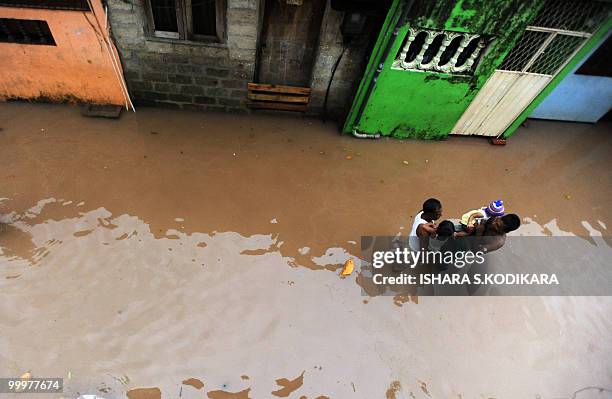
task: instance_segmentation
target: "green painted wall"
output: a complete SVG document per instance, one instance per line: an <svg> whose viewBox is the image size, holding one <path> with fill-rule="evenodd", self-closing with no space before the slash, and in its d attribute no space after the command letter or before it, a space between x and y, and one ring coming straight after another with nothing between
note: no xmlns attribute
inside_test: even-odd
<svg viewBox="0 0 612 399"><path fill-rule="evenodd" d="M496 0L480 0L440 1L416 0L408 15L408 23L400 29L394 41L376 85L369 98L359 123L355 125L360 102L364 100L367 85L378 62L372 58L344 127L344 132L351 132L354 128L361 133L389 135L401 138L441 139L447 136L482 86L502 61L529 22L543 4L543 0L510 0L501 2ZM428 72L392 70L391 66L404 40L409 26L421 28L471 33L492 36L494 40L483 55L473 76L465 76ZM380 34L374 53L379 55L390 40L394 25ZM387 18L388 23L396 22L401 8L395 0Z"/></svg>
<svg viewBox="0 0 612 399"><path fill-rule="evenodd" d="M568 63L538 95L531 103L504 132L502 135L503 138L507 138L513 134L518 128L540 104L558 85L590 51L595 46L602 41L604 37L612 28L612 18L608 18L604 24L589 38L587 42Z"/></svg>
<svg viewBox="0 0 612 399"><path fill-rule="evenodd" d="M365 98L368 86L372 79L383 54L383 50L386 45L392 38L392 34L397 22L400 17L402 0L393 0L392 4L388 12L376 42L369 61L352 104L343 128L343 132L348 133L352 132L360 107Z"/></svg>

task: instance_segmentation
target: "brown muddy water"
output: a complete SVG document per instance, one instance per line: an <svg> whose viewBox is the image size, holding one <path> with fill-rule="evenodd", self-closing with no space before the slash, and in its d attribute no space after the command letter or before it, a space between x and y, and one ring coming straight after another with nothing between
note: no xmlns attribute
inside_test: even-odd
<svg viewBox="0 0 612 399"><path fill-rule="evenodd" d="M483 139L451 138L444 142L359 140L337 135L336 127L314 119L271 115L239 116L142 108L117 120L83 119L74 107L5 103L0 110L0 377L19 376L29 370L35 376L65 378L65 398L88 394L109 398L398 398L567 398L585 386L612 388L612 300L608 297L531 297L481 298L363 296L355 275L340 280L336 271L347 258L358 255L361 235L406 233L423 200L433 195L443 201L445 217L456 217L495 198L503 198L508 209L524 217L523 235L566 234L610 237L607 227L612 223L612 138L609 124L590 125L535 121L512 137L506 147L492 147ZM592 390L588 394L603 395L607 392Z"/></svg>

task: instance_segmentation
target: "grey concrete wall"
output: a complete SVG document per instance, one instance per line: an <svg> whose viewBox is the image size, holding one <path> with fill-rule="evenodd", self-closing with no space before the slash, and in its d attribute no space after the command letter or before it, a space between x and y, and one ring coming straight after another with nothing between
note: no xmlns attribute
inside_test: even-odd
<svg viewBox="0 0 612 399"><path fill-rule="evenodd" d="M382 19L377 19L369 16L363 33L349 44L335 73L330 89L327 106L327 116L333 119L343 119L348 112L367 63L367 58L380 29ZM322 23L318 49L313 70L311 85L312 93L308 113L313 114L321 114L323 110L324 98L333 67L342 52L343 46L343 37L341 33L341 26L345 13L331 9L329 0Z"/></svg>
<svg viewBox="0 0 612 399"><path fill-rule="evenodd" d="M146 20L143 0L108 0L110 24L121 56L129 89L136 104L159 105L181 108L238 112L246 112L246 83L252 81L254 68L257 37L257 26L259 18L259 0L227 0L227 39L225 43L207 43L153 38L146 35Z"/></svg>
<svg viewBox="0 0 612 399"><path fill-rule="evenodd" d="M227 0L227 39L225 43L207 43L155 38L146 35L146 20L143 0L107 0L111 27L123 64L128 87L136 105L161 105L179 108L236 112L246 112L247 82L253 81L258 35L258 26L261 22L264 0ZM322 112L325 93L333 65L342 51L342 37L340 30L343 13L332 10L328 0L322 22L311 78L312 95L308 114L318 114ZM333 81L328 102L328 117L339 119L346 113L351 104L353 95L363 72L369 43L375 39L377 32L370 25L364 35L349 46L344 55Z"/></svg>

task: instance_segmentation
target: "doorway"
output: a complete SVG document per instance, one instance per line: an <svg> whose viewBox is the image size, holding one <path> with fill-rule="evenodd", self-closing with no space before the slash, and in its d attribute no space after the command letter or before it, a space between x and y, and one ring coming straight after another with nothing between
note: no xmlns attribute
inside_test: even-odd
<svg viewBox="0 0 612 399"><path fill-rule="evenodd" d="M321 24L326 5L326 0L266 0L265 4L257 71L257 83L276 85L304 87L309 87L311 79L313 65L316 52Z"/></svg>

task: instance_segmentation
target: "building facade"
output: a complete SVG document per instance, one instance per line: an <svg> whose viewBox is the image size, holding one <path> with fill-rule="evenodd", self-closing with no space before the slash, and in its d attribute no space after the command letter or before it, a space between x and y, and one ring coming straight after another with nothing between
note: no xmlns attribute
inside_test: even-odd
<svg viewBox="0 0 612 399"><path fill-rule="evenodd" d="M122 105L130 107L118 53L110 37L101 0L0 0L0 89L0 100L23 99L33 101L75 102Z"/></svg>
<svg viewBox="0 0 612 399"><path fill-rule="evenodd" d="M249 83L306 88L307 98L302 100L287 96L280 98L281 103L305 100L305 111L312 114L322 114L325 110L329 115L339 117L347 111L386 11L386 6L366 6L359 31L348 42L342 30L350 6L327 0L216 0L209 1L189 0L107 0L108 12L114 38L120 53L130 94L136 104L157 105L188 109L236 112L241 113L249 111ZM266 93L257 97L266 100L279 99ZM325 101L334 67L335 72Z"/></svg>
<svg viewBox="0 0 612 399"><path fill-rule="evenodd" d="M608 31L605 37L593 48L589 52L554 89L529 116L528 118L595 123L610 111L612 104L612 31Z"/></svg>
<svg viewBox="0 0 612 399"><path fill-rule="evenodd" d="M404 138L442 139L450 134L508 137L563 77L571 66L578 62L609 28L611 5L606 1L537 0L496 2L491 0L473 1L407 1L395 0L392 6L343 129L347 133L374 136L386 135Z"/></svg>

